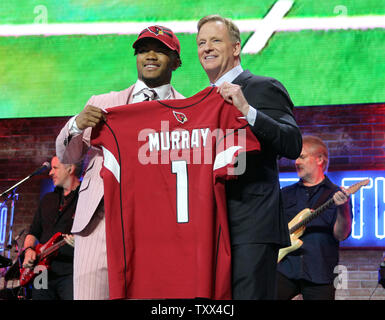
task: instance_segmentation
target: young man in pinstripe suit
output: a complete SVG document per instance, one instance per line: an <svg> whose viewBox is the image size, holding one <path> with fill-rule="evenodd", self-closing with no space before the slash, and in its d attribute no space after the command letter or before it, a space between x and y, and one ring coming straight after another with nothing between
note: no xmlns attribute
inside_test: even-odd
<svg viewBox="0 0 385 320"><path fill-rule="evenodd" d="M82 158L87 154L90 160L79 193L79 199L72 231L75 236L74 275L74 299L98 300L109 299L108 276L103 196L103 181L99 174L102 167L103 156L101 151L90 147L91 130L103 119L102 108L107 108L154 99L166 99L185 98L170 85L172 74L181 64L179 40L171 30L161 26L151 26L142 31L133 45L137 59L138 80L135 84L124 90L100 95L92 96L86 104L85 108L77 115L71 118L62 129L56 140L56 148L58 156L64 163L70 163Z"/></svg>

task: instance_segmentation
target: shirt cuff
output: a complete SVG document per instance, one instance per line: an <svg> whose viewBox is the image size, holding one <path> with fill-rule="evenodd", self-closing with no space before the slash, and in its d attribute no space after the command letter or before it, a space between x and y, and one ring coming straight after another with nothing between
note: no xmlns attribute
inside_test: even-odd
<svg viewBox="0 0 385 320"><path fill-rule="evenodd" d="M255 108L250 105L249 106L249 110L247 115L246 118L249 124L252 126L256 123L255 122L257 115L257 110Z"/></svg>
<svg viewBox="0 0 385 320"><path fill-rule="evenodd" d="M80 134L84 131L78 128L75 120L77 116L78 115L75 115L69 120L68 125L69 133L71 136Z"/></svg>

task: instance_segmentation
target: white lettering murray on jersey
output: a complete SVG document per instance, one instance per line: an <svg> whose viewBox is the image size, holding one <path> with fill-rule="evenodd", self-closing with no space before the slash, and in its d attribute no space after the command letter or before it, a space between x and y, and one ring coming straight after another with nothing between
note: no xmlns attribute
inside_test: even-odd
<svg viewBox="0 0 385 320"><path fill-rule="evenodd" d="M236 152L244 147L240 146L232 146L227 149L223 151L218 153L216 156L213 168L213 172L214 171L234 162L234 157Z"/></svg>
<svg viewBox="0 0 385 320"><path fill-rule="evenodd" d="M119 184L120 182L120 166L118 162L114 156L109 150L102 146L103 153L104 157L104 160L103 164L105 168L112 172Z"/></svg>
<svg viewBox="0 0 385 320"><path fill-rule="evenodd" d="M207 143L207 137L210 132L210 128L202 128L200 129L192 129L191 136L189 131L185 130L175 130L170 132L168 131L154 132L148 133L148 141L149 151L151 152L155 150L157 151L162 150L189 149L196 148L205 147Z"/></svg>

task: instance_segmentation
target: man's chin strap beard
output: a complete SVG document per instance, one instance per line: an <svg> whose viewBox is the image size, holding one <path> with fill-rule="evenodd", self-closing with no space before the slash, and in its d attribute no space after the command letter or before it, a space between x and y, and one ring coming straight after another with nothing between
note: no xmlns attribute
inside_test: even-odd
<svg viewBox="0 0 385 320"><path fill-rule="evenodd" d="M163 86L161 85L169 84L171 81L171 73L170 76L168 79L160 78L144 78L140 79L150 88L153 88Z"/></svg>
<svg viewBox="0 0 385 320"><path fill-rule="evenodd" d="M153 88L161 86L159 79L143 79L143 81L149 88Z"/></svg>

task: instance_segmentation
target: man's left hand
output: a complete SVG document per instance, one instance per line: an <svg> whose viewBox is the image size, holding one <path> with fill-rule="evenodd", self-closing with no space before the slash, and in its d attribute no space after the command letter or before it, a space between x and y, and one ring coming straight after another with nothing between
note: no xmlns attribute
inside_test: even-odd
<svg viewBox="0 0 385 320"><path fill-rule="evenodd" d="M339 191L334 194L333 199L336 206L339 206L347 202L350 196L348 192L345 188L341 187L341 190L343 191Z"/></svg>
<svg viewBox="0 0 385 320"><path fill-rule="evenodd" d="M249 105L241 90L241 86L234 84L226 82L225 82L218 86L217 92L224 98L224 100L227 102L234 105L244 116L247 116L249 109Z"/></svg>
<svg viewBox="0 0 385 320"><path fill-rule="evenodd" d="M66 234L62 235L64 236L64 239L66 243L73 247L74 247L74 242L75 244L74 236L72 235Z"/></svg>

